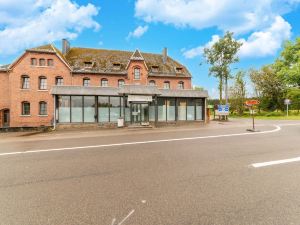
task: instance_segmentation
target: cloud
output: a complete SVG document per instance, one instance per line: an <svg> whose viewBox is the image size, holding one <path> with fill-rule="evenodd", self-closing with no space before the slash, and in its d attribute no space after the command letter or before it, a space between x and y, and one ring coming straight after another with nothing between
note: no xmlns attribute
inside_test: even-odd
<svg viewBox="0 0 300 225"><path fill-rule="evenodd" d="M83 5L79 5L70 0L22 0L22 4L20 4L19 0L12 0L8 1L4 0L0 0L0 54L5 55L14 54L23 49L37 45L56 41L63 38L74 39L85 29L91 29L98 30L101 26L94 20L94 16L98 15L99 9L92 4Z"/></svg>
<svg viewBox="0 0 300 225"><path fill-rule="evenodd" d="M129 40L131 38L139 38L145 34L148 30L149 27L147 25L145 26L138 26L133 32L129 32L129 33L126 39Z"/></svg>
<svg viewBox="0 0 300 225"><path fill-rule="evenodd" d="M135 7L135 16L149 23L154 22L161 22L167 24L171 24L177 27L189 27L201 30L202 29L212 27L216 27L220 30L224 31L229 30L237 34L241 34L256 31L269 26L273 22L275 17L290 12L300 1L298 0L253 0L249 1L233 0L154 0L136 0Z"/></svg>
<svg viewBox="0 0 300 225"><path fill-rule="evenodd" d="M212 40L208 42L208 43L203 46L195 47L197 48L191 48L193 49L183 51L183 56L184 54L185 58L191 59L192 58L196 58L194 57L199 56L203 54L203 52L204 48L208 48L212 46L215 42L216 42L221 38L217 35L213 35L212 38Z"/></svg>
<svg viewBox="0 0 300 225"><path fill-rule="evenodd" d="M265 29L261 31L252 33L247 39L239 39L243 44L239 52L240 57L262 57L274 55L281 48L282 44L285 40L289 39L291 35L291 25L287 22L281 17L277 16L274 21L269 28Z"/></svg>
<svg viewBox="0 0 300 225"><path fill-rule="evenodd" d="M237 40L243 43L238 53L241 58L262 57L271 56L275 54L281 47L282 43L286 40L290 38L291 34L291 27L289 23L285 21L281 16L277 16L271 26L261 31L253 33L246 39L241 38ZM203 49L211 46L217 41L221 38L217 35L213 35L211 40L207 44L203 45L184 51L183 54L188 59L194 58L203 54Z"/></svg>

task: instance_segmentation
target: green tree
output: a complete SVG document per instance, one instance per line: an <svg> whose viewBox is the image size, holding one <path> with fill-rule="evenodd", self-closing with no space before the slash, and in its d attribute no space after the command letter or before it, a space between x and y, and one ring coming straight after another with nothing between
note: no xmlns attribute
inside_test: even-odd
<svg viewBox="0 0 300 225"><path fill-rule="evenodd" d="M228 84L228 80L231 78L230 74L230 70L229 66L233 63L239 62L239 59L237 53L242 44L234 39L232 32L226 32L226 34L210 47L204 49L204 56L207 62L211 65L209 69L209 74L214 76L218 78L219 80L220 101L222 104L223 98L223 93L222 95L223 86L223 82L225 82L225 94L226 102L227 104L228 98L227 94L228 92L227 88Z"/></svg>
<svg viewBox="0 0 300 225"><path fill-rule="evenodd" d="M196 90L200 91L204 91L204 88L200 86L194 86L193 89Z"/></svg>
<svg viewBox="0 0 300 225"><path fill-rule="evenodd" d="M285 93L285 85L281 78L277 75L274 69L271 65L266 65L268 66L263 66L260 70L256 70L252 69L249 72L250 78L253 84L254 84L254 88L261 103L259 107L268 110L283 109L283 101Z"/></svg>
<svg viewBox="0 0 300 225"><path fill-rule="evenodd" d="M295 42L288 41L286 42L282 51L279 58L275 61L274 66L276 72L282 79L287 85L295 87L300 87L300 38L296 38Z"/></svg>
<svg viewBox="0 0 300 225"><path fill-rule="evenodd" d="M298 114L300 110L300 89L298 88L289 88L287 91L286 97L291 100L292 103L291 106L292 109L298 110Z"/></svg>
<svg viewBox="0 0 300 225"><path fill-rule="evenodd" d="M244 113L245 106L244 105L246 98L246 83L244 79L245 75L245 72L241 71L240 71L236 74L235 79L233 86L230 89L230 106L233 111L237 111L238 114L241 115Z"/></svg>

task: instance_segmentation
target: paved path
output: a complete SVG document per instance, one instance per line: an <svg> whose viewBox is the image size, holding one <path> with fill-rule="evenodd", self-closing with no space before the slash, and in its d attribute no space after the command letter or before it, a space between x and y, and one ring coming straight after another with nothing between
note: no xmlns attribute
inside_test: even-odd
<svg viewBox="0 0 300 225"><path fill-rule="evenodd" d="M152 130L109 131L57 132L30 136L10 135L0 135L0 224L7 225L47 225L79 225L83 224L132 225L144 224L163 225L214 224L218 225L233 224L273 224L300 224L300 162L296 160L300 155L300 121L260 121L258 127L262 133L247 133L248 121L242 120L224 124L213 123L205 127L189 127L156 129Z"/></svg>

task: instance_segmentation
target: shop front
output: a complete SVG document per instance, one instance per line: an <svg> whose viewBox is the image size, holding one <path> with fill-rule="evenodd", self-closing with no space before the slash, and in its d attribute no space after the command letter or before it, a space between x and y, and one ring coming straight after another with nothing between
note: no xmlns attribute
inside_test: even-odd
<svg viewBox="0 0 300 225"><path fill-rule="evenodd" d="M206 94L205 92L189 90L161 90L151 87L136 87L132 85L122 88L81 87L61 86L53 87L52 91L55 101L55 124L90 124L88 123L102 124L111 123L116 124L119 118L124 119L125 125L139 125L146 126L151 124L175 122L194 121L205 121L205 112Z"/></svg>

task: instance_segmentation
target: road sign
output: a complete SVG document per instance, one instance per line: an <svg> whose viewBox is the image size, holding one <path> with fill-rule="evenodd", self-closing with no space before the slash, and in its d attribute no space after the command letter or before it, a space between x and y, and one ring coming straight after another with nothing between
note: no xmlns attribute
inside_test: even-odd
<svg viewBox="0 0 300 225"><path fill-rule="evenodd" d="M229 114L229 105L218 105L218 109L216 111L216 115L221 116L228 116Z"/></svg>
<svg viewBox="0 0 300 225"><path fill-rule="evenodd" d="M284 102L285 105L290 105L291 104L291 100L289 99L285 99Z"/></svg>
<svg viewBox="0 0 300 225"><path fill-rule="evenodd" d="M249 106L256 105L257 105L261 103L257 100L248 100L244 103Z"/></svg>
<svg viewBox="0 0 300 225"><path fill-rule="evenodd" d="M289 105L291 104L291 100L289 99L285 99L284 102L285 106L286 104L287 110L286 108L287 116L289 116Z"/></svg>

